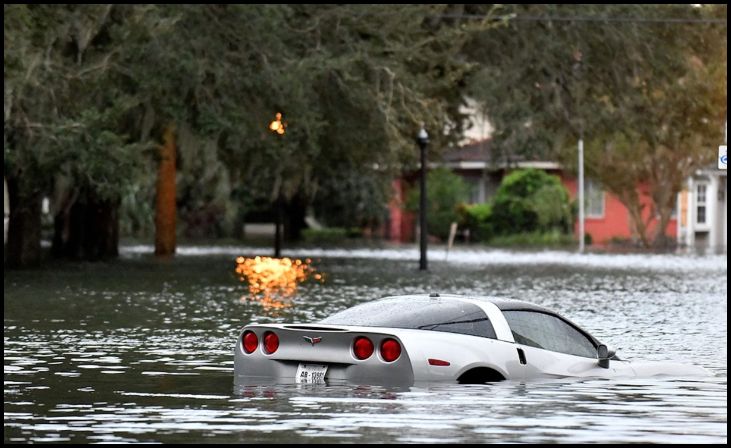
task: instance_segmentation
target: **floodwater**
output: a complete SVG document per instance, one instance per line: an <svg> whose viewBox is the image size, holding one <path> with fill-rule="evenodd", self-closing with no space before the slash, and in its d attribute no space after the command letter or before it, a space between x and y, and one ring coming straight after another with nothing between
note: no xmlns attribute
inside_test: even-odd
<svg viewBox="0 0 731 448"><path fill-rule="evenodd" d="M285 251L285 255L312 258L312 265L325 276L324 282L310 281L299 285L295 297L279 305L244 299L249 292L234 272L236 256L269 255L266 250L241 247L181 247L175 261L156 261L149 246L123 247L121 259L110 263L65 263L34 271L6 271L4 281L4 442L10 442L429 443L542 442L727 443L727 256L657 255L580 255L568 252L452 251L447 262L443 249L430 252L430 273L417 272L418 253L413 248ZM708 378L574 379L527 382L508 381L484 385L424 385L406 388L345 385L276 385L233 389L233 346L240 328L248 322L309 322L361 302L389 295L425 292L493 295L527 300L559 311L631 360L662 360L700 365L714 373Z"/></svg>

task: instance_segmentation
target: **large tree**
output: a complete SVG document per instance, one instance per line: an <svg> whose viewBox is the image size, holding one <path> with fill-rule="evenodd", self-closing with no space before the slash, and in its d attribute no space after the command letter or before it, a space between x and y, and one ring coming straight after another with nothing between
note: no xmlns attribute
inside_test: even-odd
<svg viewBox="0 0 731 448"><path fill-rule="evenodd" d="M40 199L62 185L65 190L56 204L57 218L62 214L66 224L57 223L56 230L64 236L54 240L56 250L78 257L95 259L116 255L116 207L121 189L132 181L137 148L125 134L123 122L133 102L114 81L114 62L122 35L116 42L111 35L121 31L118 27L123 18L115 17L112 6L5 5L5 174L11 187L11 211L8 259L10 266L38 265L40 254Z"/></svg>
<svg viewBox="0 0 731 448"><path fill-rule="evenodd" d="M166 191L171 192L172 175L181 194L170 194L188 217L207 206L206 201L222 200L219 210L231 209L236 201L295 202L304 206L338 197L340 203L356 209L352 219L360 222L379 216L377 202L384 201L392 173L415 161L413 137L421 121L431 129L436 148L459 133L458 87L471 67L458 53L469 32L486 27L484 22L465 24L442 14L461 10L460 6L431 5L419 6L324 5L316 7L297 5L11 5L5 7L5 169L13 199L10 256L21 265L38 263L41 196L52 195L55 218L54 253L93 260L116 255L119 204L139 208L150 216L156 167L161 157L158 148L175 148L178 173L165 169ZM288 127L283 139L266 128L276 112L282 112ZM152 221L150 217L135 220L143 226ZM360 177L352 189L350 176ZM162 217L175 217L167 208Z"/></svg>
<svg viewBox="0 0 731 448"><path fill-rule="evenodd" d="M576 141L582 137L586 140L586 171L620 199L630 212L637 238L644 246L664 244L665 229L684 178L711 159L714 147L721 141L726 100L726 25L712 20L726 17L726 5L693 6L689 5L522 5L512 7L513 20L503 28L484 33L467 52L483 66L473 80L471 91L483 104L496 127L495 146L505 153L541 153L557 155L569 167L575 167ZM648 205L641 200L641 191L648 192L653 202ZM655 226L655 234L650 234L651 224Z"/></svg>

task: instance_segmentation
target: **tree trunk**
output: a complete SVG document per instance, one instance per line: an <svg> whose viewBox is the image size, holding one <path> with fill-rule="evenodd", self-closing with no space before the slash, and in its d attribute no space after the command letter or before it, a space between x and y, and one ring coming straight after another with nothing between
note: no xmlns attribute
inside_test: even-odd
<svg viewBox="0 0 731 448"><path fill-rule="evenodd" d="M163 137L163 143L160 147L160 158L157 184L156 213L155 222L156 226L155 241L155 254L159 256L169 256L174 255L176 248L176 156L175 130L174 125L170 124L165 129Z"/></svg>
<svg viewBox="0 0 731 448"><path fill-rule="evenodd" d="M286 203L286 218L284 222L284 235L286 241L296 241L301 238L302 230L307 227L305 220L306 212L306 201L302 194L297 194Z"/></svg>
<svg viewBox="0 0 731 448"><path fill-rule="evenodd" d="M119 233L118 202L98 200L91 194L83 200L75 202L71 207L67 217L68 221L68 238L62 245L60 253L64 256L77 260L96 261L118 257L118 239ZM56 229L65 227L65 226L55 222Z"/></svg>
<svg viewBox="0 0 731 448"><path fill-rule="evenodd" d="M40 192L27 192L21 191L22 181L16 178L8 177L8 188L10 207L7 249L7 266L11 268L21 268L36 267L40 265L41 257L41 208L42 200Z"/></svg>
<svg viewBox="0 0 731 448"><path fill-rule="evenodd" d="M642 217L642 207L638 206L633 206L628 209L632 226L634 228L635 234L639 239L639 241L644 248L650 248L650 238L649 238L646 224Z"/></svg>
<svg viewBox="0 0 731 448"><path fill-rule="evenodd" d="M668 237L665 231L670 218L670 213L662 211L660 217L653 241L653 247L661 249L668 248L672 246L672 239Z"/></svg>
<svg viewBox="0 0 731 448"><path fill-rule="evenodd" d="M653 238L653 247L665 249L672 245L672 239L666 235L666 229L675 205L675 202L680 189L679 187L682 183L683 177L676 175L675 179L669 174L665 174L672 170L664 170L666 173L660 172L661 176L653 179L652 188L652 194L653 206L658 216L658 223ZM680 162L673 161L674 166L678 166Z"/></svg>
<svg viewBox="0 0 731 448"><path fill-rule="evenodd" d="M631 227L634 233L644 248L650 248L650 240L648 236L647 227L645 222L642 217L643 206L640 203L639 197L636 191L627 192L625 190L618 198L623 205L627 208L629 214Z"/></svg>
<svg viewBox="0 0 731 448"><path fill-rule="evenodd" d="M281 258L281 253L283 234L283 223L284 209L283 200L281 196L279 196L275 204L275 225L274 248L274 258Z"/></svg>
<svg viewBox="0 0 731 448"><path fill-rule="evenodd" d="M672 239L667 237L666 229L672 213L673 207L668 204L672 203L672 199L664 198L660 200L655 200L655 207L658 212L658 221L653 240L653 247L662 249L670 247L672 244ZM677 196L677 192L671 190L669 194L671 198Z"/></svg>
<svg viewBox="0 0 731 448"><path fill-rule="evenodd" d="M52 256L59 258L68 258L76 260L93 261L110 259L118 257L119 227L119 218L118 214L119 200L100 200L94 193L87 190L81 192L69 190L56 197L58 203L56 212L54 216L54 232L51 251Z"/></svg>
<svg viewBox="0 0 731 448"><path fill-rule="evenodd" d="M57 192L55 196L56 205L54 213L54 233L52 242L51 253L52 257L60 258L68 256L68 244L69 236L71 231L70 226L70 212L71 208L76 202L79 196L78 191L69 189L64 189L57 184L56 186Z"/></svg>

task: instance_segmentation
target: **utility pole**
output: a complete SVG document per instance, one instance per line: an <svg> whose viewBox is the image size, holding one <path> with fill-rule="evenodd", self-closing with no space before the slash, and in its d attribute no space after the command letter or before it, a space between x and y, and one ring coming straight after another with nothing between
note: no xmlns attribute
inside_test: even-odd
<svg viewBox="0 0 731 448"><path fill-rule="evenodd" d="M584 253L585 247L585 239L584 216L585 212L584 207L584 162L583 131L578 142L578 190L579 212L579 253Z"/></svg>
<svg viewBox="0 0 731 448"><path fill-rule="evenodd" d="M281 258L282 241L283 235L283 203L281 193L280 193L276 201L275 224L275 251L274 258Z"/></svg>

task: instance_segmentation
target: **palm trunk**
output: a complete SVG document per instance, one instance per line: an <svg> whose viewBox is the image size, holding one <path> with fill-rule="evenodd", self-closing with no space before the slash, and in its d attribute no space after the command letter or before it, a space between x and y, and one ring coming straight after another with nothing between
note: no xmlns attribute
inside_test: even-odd
<svg viewBox="0 0 731 448"><path fill-rule="evenodd" d="M174 124L166 126L163 137L163 143L160 147L160 155L157 188L155 225L156 223L155 244L155 254L159 256L167 256L174 255L176 247L176 149Z"/></svg>

